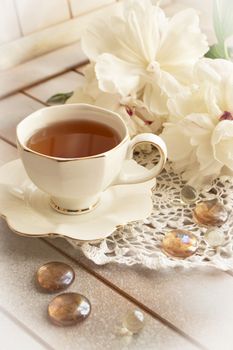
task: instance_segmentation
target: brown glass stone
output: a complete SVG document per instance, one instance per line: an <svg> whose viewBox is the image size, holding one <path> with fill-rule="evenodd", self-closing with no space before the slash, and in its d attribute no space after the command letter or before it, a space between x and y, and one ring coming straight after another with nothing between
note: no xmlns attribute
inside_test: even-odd
<svg viewBox="0 0 233 350"><path fill-rule="evenodd" d="M193 212L193 217L196 223L201 225L208 226L220 226L226 222L228 218L228 213L226 209L217 199L212 199L214 200L209 200L198 203L195 208Z"/></svg>
<svg viewBox="0 0 233 350"><path fill-rule="evenodd" d="M91 311L91 305L89 300L84 296L80 294L76 293L64 293L55 297L50 303L48 307L48 314L51 321L55 324L59 326L69 326L74 325L88 317Z"/></svg>
<svg viewBox="0 0 233 350"><path fill-rule="evenodd" d="M74 271L71 266L61 262L50 262L40 267L37 272L36 277L38 285L44 290L48 292L57 292L65 289L72 284L73 280L74 282L75 275Z"/></svg>
<svg viewBox="0 0 233 350"><path fill-rule="evenodd" d="M165 252L170 255L174 257L185 258L190 256L194 254L196 251L198 247L198 241L195 235L186 230L176 229L167 233L164 237L162 243L162 247Z"/></svg>

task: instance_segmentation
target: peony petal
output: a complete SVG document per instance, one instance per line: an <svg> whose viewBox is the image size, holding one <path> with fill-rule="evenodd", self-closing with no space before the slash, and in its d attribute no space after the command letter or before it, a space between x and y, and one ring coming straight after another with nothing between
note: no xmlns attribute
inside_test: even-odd
<svg viewBox="0 0 233 350"><path fill-rule="evenodd" d="M86 79L86 83L83 87L83 92L87 95L91 96L95 101L101 92L98 86L98 82L96 78L95 71L95 65L93 62L86 67L85 68L83 72Z"/></svg>
<svg viewBox="0 0 233 350"><path fill-rule="evenodd" d="M95 64L96 63L92 62L90 63L84 67L83 72L84 75L86 79L87 83L89 83L93 81L94 80L96 80L95 71Z"/></svg>
<svg viewBox="0 0 233 350"><path fill-rule="evenodd" d="M198 147L196 153L198 161L200 165L200 170L202 174L202 176L213 176L214 178L218 177L219 174L223 165L223 164L214 158L214 155L213 148L210 141L211 139L211 135L209 135L204 142L201 143Z"/></svg>
<svg viewBox="0 0 233 350"><path fill-rule="evenodd" d="M232 68L231 72L225 82L225 103L224 110L227 110L232 112L233 114L233 65L232 63Z"/></svg>
<svg viewBox="0 0 233 350"><path fill-rule="evenodd" d="M111 94L100 91L95 101L95 104L101 107L117 112L120 107L120 96L117 94Z"/></svg>
<svg viewBox="0 0 233 350"><path fill-rule="evenodd" d="M215 125L212 120L208 115L201 114L197 114L193 113L180 122L181 126L182 124L186 134L187 135L188 135L190 139L190 143L194 146L198 146L200 143L205 141L207 136L207 138L208 138L215 126Z"/></svg>
<svg viewBox="0 0 233 350"><path fill-rule="evenodd" d="M203 97L205 100L205 102L207 109L208 114L216 121L214 122L218 122L219 116L221 116L223 112L223 111L220 106L223 104L222 101L222 91L218 88L217 88L213 85L207 85L203 91Z"/></svg>
<svg viewBox="0 0 233 350"><path fill-rule="evenodd" d="M157 83L161 89L163 93L164 93L169 97L171 97L183 91L185 91L185 89L183 85L179 83L179 81L171 74L162 70L161 69L160 76L157 81Z"/></svg>
<svg viewBox="0 0 233 350"><path fill-rule="evenodd" d="M164 67L163 63L161 66L166 72L170 74L178 81L182 84L185 85L190 85L190 81L193 80L193 68L190 62L183 62L181 65L180 63L174 64L176 63L170 64L166 64Z"/></svg>
<svg viewBox="0 0 233 350"><path fill-rule="evenodd" d="M211 177L212 179L216 179L220 174L223 167L223 164L220 162L214 159L210 159L208 163L204 165L203 166L200 170L200 173L202 177Z"/></svg>
<svg viewBox="0 0 233 350"><path fill-rule="evenodd" d="M195 76L198 83L200 82L207 81L209 82L207 83L218 84L221 80L221 75L217 72L215 68L212 64L213 59L203 58L195 65L194 70L194 76Z"/></svg>
<svg viewBox="0 0 233 350"><path fill-rule="evenodd" d="M185 133L182 125L178 123L177 124L169 123L165 123L164 125L164 129L161 135L160 135L165 142L168 150L168 159L174 162L182 160L187 159L187 165L189 161L189 157L192 151L192 146L191 146L189 138Z"/></svg>
<svg viewBox="0 0 233 350"><path fill-rule="evenodd" d="M218 143L223 139L225 139L233 137L233 121L229 120L225 120L218 123L213 133L212 140L212 144L214 145Z"/></svg>
<svg viewBox="0 0 233 350"><path fill-rule="evenodd" d="M144 102L152 112L158 115L167 115L167 97L161 90L158 85L147 84L144 91L143 100Z"/></svg>
<svg viewBox="0 0 233 350"><path fill-rule="evenodd" d="M89 26L83 34L81 41L82 48L84 52L90 60L95 61L99 55L105 52L114 52L118 49L118 44L117 39L113 33L107 21L98 19L93 24Z"/></svg>
<svg viewBox="0 0 233 350"><path fill-rule="evenodd" d="M123 96L126 96L130 94L133 94L140 89L142 85L140 77L141 69L137 66L122 60L110 54L101 54L98 58L95 68L96 75L98 80L100 89L106 92L113 93L119 93Z"/></svg>
<svg viewBox="0 0 233 350"><path fill-rule="evenodd" d="M203 96L201 95L197 92L188 91L184 91L180 93L171 98L169 98L167 105L170 113L169 120L172 121L176 121L180 120L189 115L193 113L197 114L200 113L205 113L207 112L205 103L204 102Z"/></svg>
<svg viewBox="0 0 233 350"><path fill-rule="evenodd" d="M149 0L144 1L136 0L132 1L129 1L124 4L123 9L118 10L124 15L110 16L109 20L100 21L100 20L95 21L85 32L82 39L82 47L87 56L92 60L96 61L98 56L104 53L110 53L115 55L119 58L135 64L137 61L139 65L147 66L150 61L154 60L160 43L160 30L164 27L167 22L164 12L157 6L153 6Z"/></svg>
<svg viewBox="0 0 233 350"><path fill-rule="evenodd" d="M201 33L199 25L199 19L198 15L196 11L192 9L187 9L180 12L171 18L166 29L163 34L160 49L157 58L163 69L167 65L172 66L178 64L189 63L192 65L208 51L208 46L207 41L205 35Z"/></svg>
<svg viewBox="0 0 233 350"><path fill-rule="evenodd" d="M203 74L205 69L208 74L208 69L210 74L210 68L212 71L211 75L208 76L210 77L199 76L199 79L207 78L208 80L210 79L212 74L213 74L213 70L218 76L218 79L216 80L224 80L228 78L232 73L232 67L233 63L224 59L216 59L202 58L197 65L197 69L199 68L203 69Z"/></svg>
<svg viewBox="0 0 233 350"><path fill-rule="evenodd" d="M94 99L89 95L83 91L83 88L78 88L78 89L74 91L73 95L65 102L68 104L81 103L94 104Z"/></svg>
<svg viewBox="0 0 233 350"><path fill-rule="evenodd" d="M123 36L122 39L126 41L129 46L134 45L134 51L138 52L139 55L144 58L144 63L148 63L154 60L156 56L157 50L159 46L160 40L160 28L166 26L167 20L163 11L157 6L153 6L150 1L146 0L142 1L139 0L135 1L131 1L127 4L126 2L125 15L125 20L127 23L127 35L125 35L126 31L122 32Z"/></svg>
<svg viewBox="0 0 233 350"><path fill-rule="evenodd" d="M233 63L225 60L219 59L211 60L213 59L203 59L195 66L195 73L197 81L202 85L203 94L207 108L209 114L215 118L219 119L219 118L224 111L233 111Z"/></svg>
<svg viewBox="0 0 233 350"><path fill-rule="evenodd" d="M213 133L212 137L211 142L213 146L215 159L216 159L229 168L233 171L233 122L231 121L226 120L219 122L219 123L216 127Z"/></svg>

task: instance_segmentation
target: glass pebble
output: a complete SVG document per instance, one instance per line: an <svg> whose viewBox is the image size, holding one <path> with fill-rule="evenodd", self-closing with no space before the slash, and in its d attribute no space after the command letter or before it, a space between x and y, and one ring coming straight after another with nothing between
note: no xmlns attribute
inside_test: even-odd
<svg viewBox="0 0 233 350"><path fill-rule="evenodd" d="M211 200L203 201L197 204L193 212L193 217L196 223L205 226L220 226L226 222L228 218L228 212L224 206L217 199L213 199Z"/></svg>
<svg viewBox="0 0 233 350"><path fill-rule="evenodd" d="M192 255L197 251L198 245L198 241L196 236L188 231L187 230L175 229L176 230L169 231L164 237L162 243L162 247L165 252L170 255L174 257L184 258L188 257Z"/></svg>
<svg viewBox="0 0 233 350"><path fill-rule="evenodd" d="M182 189L180 193L180 195L181 199L184 203L189 204L195 203L198 197L198 195L196 189L191 186L187 185L185 185Z"/></svg>
<svg viewBox="0 0 233 350"><path fill-rule="evenodd" d="M62 326L69 326L74 325L81 321L82 321L88 317L91 311L91 305L89 300L84 296L80 294L76 293L64 293L57 296L49 303L48 308L48 314L49 318L55 325Z"/></svg>
<svg viewBox="0 0 233 350"><path fill-rule="evenodd" d="M122 323L123 327L127 329L129 331L134 334L139 333L144 326L145 322L144 318L144 314L139 310L136 310L132 311L128 311L124 318Z"/></svg>
<svg viewBox="0 0 233 350"><path fill-rule="evenodd" d="M204 235L205 240L211 247L215 247L223 245L225 240L224 238L224 234L219 229L215 228L211 228L207 230Z"/></svg>
<svg viewBox="0 0 233 350"><path fill-rule="evenodd" d="M73 283L75 276L74 270L73 270L71 266L62 262L49 262L49 263L42 265L38 270L36 275L36 279L39 286L44 290L48 292L57 292L65 289Z"/></svg>

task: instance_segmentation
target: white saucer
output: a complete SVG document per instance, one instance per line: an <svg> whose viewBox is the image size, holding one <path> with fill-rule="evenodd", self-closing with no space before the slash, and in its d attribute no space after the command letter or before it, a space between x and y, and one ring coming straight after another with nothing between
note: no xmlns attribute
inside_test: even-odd
<svg viewBox="0 0 233 350"><path fill-rule="evenodd" d="M76 216L67 216L54 211L49 204L49 196L38 189L29 179L23 167L21 160L16 160L6 164L0 168L0 213L6 220L10 228L17 233L23 235L33 237L56 236L75 239L82 241L100 240L110 235L118 226L126 224L133 221L142 220L148 217L152 210L152 189L155 185L155 179L141 184L131 185L123 185L113 186L105 191L102 195L100 205L91 212ZM126 166L135 172L142 172L149 171L131 160L126 162Z"/></svg>

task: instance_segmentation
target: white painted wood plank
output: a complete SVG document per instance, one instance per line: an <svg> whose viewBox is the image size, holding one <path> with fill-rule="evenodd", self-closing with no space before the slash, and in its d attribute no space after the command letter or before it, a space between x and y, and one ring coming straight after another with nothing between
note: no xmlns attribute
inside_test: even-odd
<svg viewBox="0 0 233 350"><path fill-rule="evenodd" d="M210 350L217 350L221 349L228 350L233 350L233 334L232 330L233 318L233 305L232 301L233 289L233 278L226 273L213 269L164 269L160 271L154 271L138 266L133 266L129 267L116 264L110 264L102 266L97 266L80 254L80 251L75 249L62 239L51 242L66 253L80 261L116 286L129 294L153 311L160 315L190 336L198 341Z"/></svg>
<svg viewBox="0 0 233 350"><path fill-rule="evenodd" d="M16 39L20 37L21 33L20 34L20 29L18 24L17 17L13 0L1 0L0 3L1 8L0 9L0 45L6 42L8 42Z"/></svg>
<svg viewBox="0 0 233 350"><path fill-rule="evenodd" d="M18 319L29 329L36 334L54 349L59 350L70 350L77 349L88 350L92 349L99 350L105 349L110 350L128 349L135 350L147 349L174 350L195 350L196 348L187 341L153 318L145 314L146 325L140 334L130 339L130 344L125 343L129 340L124 337L117 336L116 329L126 312L135 308L133 304L122 297L82 269L64 257L41 240L22 237L17 236L8 229L4 221L0 221L0 231L1 235L0 246L0 255L1 259L0 270L1 280L0 297L1 303L4 303L4 308ZM63 261L73 266L76 275L76 279L68 291L82 293L92 302L92 312L88 319L74 327L56 327L49 322L47 315L47 308L48 304L54 296L50 294L42 293L36 288L34 279L35 273L40 266L49 261Z"/></svg>
<svg viewBox="0 0 233 350"><path fill-rule="evenodd" d="M71 45L39 57L13 68L12 69L0 72L0 97L4 97L8 94L15 92L33 84L41 81L59 73L61 73L68 69L76 66L86 61L86 57L82 51L80 46L80 42L75 44Z"/></svg>
<svg viewBox="0 0 233 350"><path fill-rule="evenodd" d="M15 133L16 125L24 118L28 115L37 110L44 107L44 104L37 101L21 93L19 93L0 100L0 135L10 141L15 143ZM84 80L83 76L75 72L68 72L57 77L53 79L49 80L30 89L26 90L31 96L36 98L44 102L52 95L59 92L64 92L71 91L82 85Z"/></svg>
<svg viewBox="0 0 233 350"><path fill-rule="evenodd" d="M84 70L87 65L88 64L84 64L80 66L76 68L75 67L76 72L77 72L83 75L84 74Z"/></svg>
<svg viewBox="0 0 233 350"><path fill-rule="evenodd" d="M105 349L110 350L128 349L133 350L152 350L156 349L163 350L198 350L191 343L155 319L144 313L145 317L145 326L140 334L129 338L117 335L117 329L127 310L134 310L135 306L81 268L50 247L41 240L36 238L32 239L18 236L10 231L5 222L0 219L0 273L1 277L0 300L6 310L22 323L32 332L56 350L71 350L76 349L88 350L92 349L99 350ZM40 266L49 261L63 261L73 266L76 274L76 280L68 291L80 293L87 296L92 301L92 312L90 317L83 323L75 327L68 327L62 328L51 325L46 315L46 308L53 295L42 293L36 288L34 278L36 270ZM0 147L0 163L10 161L12 156L12 146L5 144L4 157ZM14 349L3 349L7 350L16 350Z"/></svg>
<svg viewBox="0 0 233 350"><path fill-rule="evenodd" d="M15 159L18 158L18 153L15 147L12 146L8 144L0 139L0 166L4 164L4 163Z"/></svg>
<svg viewBox="0 0 233 350"><path fill-rule="evenodd" d="M0 135L12 142L15 142L15 132L16 126L21 120L34 111L44 107L44 105L39 103L36 101L20 93L19 93L2 100L0 100Z"/></svg>
<svg viewBox="0 0 233 350"><path fill-rule="evenodd" d="M4 70L33 58L71 44L80 40L82 34L86 27L96 18L102 18L109 15L111 13L115 14L118 10L120 5L119 3L113 3L112 5L106 6L97 10L84 15L48 28L38 32L33 33L6 45L2 45L0 48L0 70ZM67 57L67 67L69 67L69 62L73 57Z"/></svg>
<svg viewBox="0 0 233 350"><path fill-rule="evenodd" d="M73 16L76 17L81 15L95 10L105 5L107 5L111 3L116 2L116 0L87 0L83 1L77 0L70 0L71 7L72 13Z"/></svg>
<svg viewBox="0 0 233 350"><path fill-rule="evenodd" d="M63 21L67 20L70 18L67 0L15 0L23 33L25 36L31 33L42 29L56 24Z"/></svg>
<svg viewBox="0 0 233 350"><path fill-rule="evenodd" d="M0 306L0 330L1 348L5 350L15 350L20 347L21 349L26 350L46 350L46 347L41 344L40 344L34 339L22 328L17 325L7 314L2 311Z"/></svg>
<svg viewBox="0 0 233 350"><path fill-rule="evenodd" d="M41 101L46 102L50 96L51 96L57 93L66 92L71 92L83 85L84 81L84 77L80 74L75 73L77 72L70 71L70 72L60 75L57 77L49 80L43 83L36 85L36 86L26 90L25 91L32 96L40 100Z"/></svg>

